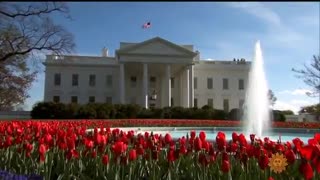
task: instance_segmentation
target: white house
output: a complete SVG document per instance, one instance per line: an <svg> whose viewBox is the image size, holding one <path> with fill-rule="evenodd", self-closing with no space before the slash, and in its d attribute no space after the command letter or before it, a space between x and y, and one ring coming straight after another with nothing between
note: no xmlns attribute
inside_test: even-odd
<svg viewBox="0 0 320 180"><path fill-rule="evenodd" d="M158 37L157 37L138 43L121 42L120 47L115 53L115 57L109 57L107 48L102 50L102 56L63 56L47 55L46 60L44 64L46 68L45 73L45 86L44 101L51 101L67 103L73 102L83 104L90 102L110 103L115 104L119 103L123 104L132 103L138 104L146 108L153 107L179 106L188 107L209 105L217 109L223 109L228 111L234 108L238 108L243 104L245 97L245 90L248 79L248 74L251 63L244 60L216 61L210 61L200 60L200 53L194 50L192 45L179 45Z"/></svg>

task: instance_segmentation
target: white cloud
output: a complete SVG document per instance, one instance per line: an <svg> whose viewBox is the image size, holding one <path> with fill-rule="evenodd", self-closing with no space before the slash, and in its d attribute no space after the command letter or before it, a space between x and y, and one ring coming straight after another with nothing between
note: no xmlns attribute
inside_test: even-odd
<svg viewBox="0 0 320 180"><path fill-rule="evenodd" d="M278 46L276 47L294 48L296 49L298 44L305 44L300 42L307 40L304 35L295 31L284 23L279 15L265 4L258 2L234 2L230 3L226 3L231 7L240 9L247 13L252 15L261 20L267 25L267 33L260 35L256 38L264 39L264 42L268 42L269 46L274 47Z"/></svg>
<svg viewBox="0 0 320 180"><path fill-rule="evenodd" d="M298 114L298 112L301 108L301 107L315 104L317 102L310 100L311 101L295 99L287 102L286 102L279 100L277 100L274 106L274 109L277 110L291 110L296 114Z"/></svg>
<svg viewBox="0 0 320 180"><path fill-rule="evenodd" d="M293 90L288 90L280 91L279 94L283 94L298 95L306 95L307 92L312 93L312 91L307 89L295 89Z"/></svg>
<svg viewBox="0 0 320 180"><path fill-rule="evenodd" d="M273 25L281 25L281 20L278 14L273 11L260 2L232 2L227 4L235 8L239 8L242 9L248 13L257 17L258 18L259 18L272 24Z"/></svg>

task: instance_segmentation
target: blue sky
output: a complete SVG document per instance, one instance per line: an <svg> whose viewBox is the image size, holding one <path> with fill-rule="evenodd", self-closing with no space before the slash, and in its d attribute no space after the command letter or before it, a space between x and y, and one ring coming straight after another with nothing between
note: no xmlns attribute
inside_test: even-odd
<svg viewBox="0 0 320 180"><path fill-rule="evenodd" d="M74 34L76 46L75 54L100 56L101 50L105 45L109 50L109 54L114 55L114 51L118 48L121 41L132 42L140 42L156 36L161 37L178 44L193 44L201 54L201 59L228 60L235 58L245 58L251 61L255 42L260 40L264 58L265 70L269 88L273 90L277 98L276 109L290 109L294 111L299 110L300 106L313 104L318 102L318 98L311 98L304 94L312 88L305 85L301 79L297 79L291 69L303 67L303 63L309 63L314 54L319 54L320 48L319 14L320 4L316 2L189 2L113 2L74 2L68 3L73 20L71 21L58 15L54 16L54 22L63 25L66 29ZM26 103L26 108L30 109L35 102L43 100L44 88L44 75L42 71L30 90L30 97ZM147 30L141 28L142 24L150 20L153 26Z"/></svg>

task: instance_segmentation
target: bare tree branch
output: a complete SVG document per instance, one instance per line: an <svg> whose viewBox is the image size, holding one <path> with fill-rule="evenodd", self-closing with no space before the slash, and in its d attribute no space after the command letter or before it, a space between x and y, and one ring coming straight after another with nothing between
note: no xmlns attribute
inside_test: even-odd
<svg viewBox="0 0 320 180"><path fill-rule="evenodd" d="M292 68L292 71L297 73L296 77L299 78L303 79L304 82L308 85L315 89L315 90L318 94L319 97L320 95L320 56L318 55L319 56L314 55L311 63L308 67L305 63L304 65L304 69L297 70L297 69ZM309 95L311 96L315 95L313 94L315 93L311 94Z"/></svg>
<svg viewBox="0 0 320 180"><path fill-rule="evenodd" d="M75 46L72 34L67 31L59 25L55 25L49 17L45 16L53 12L69 13L67 6L63 3L58 3L55 2L51 3L42 3L41 6L31 5L27 7L15 6L12 4L5 4L10 6L0 7L0 16L3 15L10 18L1 25L3 28L0 29L1 46L6 46L6 51L0 51L0 62L6 61L8 59L12 58L17 55L23 55L31 53L35 50L40 50L38 51L47 50L55 54L60 55L73 52ZM4 5L1 2L0 5Z"/></svg>
<svg viewBox="0 0 320 180"><path fill-rule="evenodd" d="M27 59L37 53L53 53L59 55L73 52L75 46L74 42L73 35L67 31L61 26L53 23L49 14L58 13L65 15L68 19L69 10L66 4L58 2L34 3L28 5L25 3L0 2L0 110L12 110L12 107L22 103L29 97L28 91L36 77L37 70L31 70L26 63ZM35 62L35 58L33 57L31 62Z"/></svg>
<svg viewBox="0 0 320 180"><path fill-rule="evenodd" d="M54 12L67 13L65 14L69 13L69 10L67 6L63 3L49 2L45 2L47 3L43 3L40 7L36 7L29 5L27 9L22 9L19 7L13 8L15 9L13 12L7 11L3 9L0 9L0 14L6 16L6 17L15 18L20 16L24 17L33 16L39 16L47 14L50 14Z"/></svg>

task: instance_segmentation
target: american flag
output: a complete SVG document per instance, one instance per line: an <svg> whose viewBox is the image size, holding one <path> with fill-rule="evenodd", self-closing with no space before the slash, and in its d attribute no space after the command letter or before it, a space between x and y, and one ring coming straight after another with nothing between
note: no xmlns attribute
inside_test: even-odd
<svg viewBox="0 0 320 180"><path fill-rule="evenodd" d="M142 28L147 29L145 28L150 28L151 26L151 22L146 22L148 23L143 24Z"/></svg>

